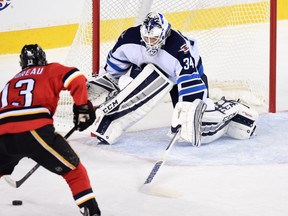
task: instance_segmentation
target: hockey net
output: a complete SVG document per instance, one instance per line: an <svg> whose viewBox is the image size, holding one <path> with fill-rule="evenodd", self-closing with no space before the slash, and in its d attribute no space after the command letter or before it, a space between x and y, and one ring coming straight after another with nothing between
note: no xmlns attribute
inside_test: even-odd
<svg viewBox="0 0 288 216"><path fill-rule="evenodd" d="M268 108L269 89L269 36L270 0L219 0L195 1L179 0L175 1L145 0L100 0L100 55L99 55L100 67L104 66L107 54L123 31L127 28L141 23L146 14L150 11L156 11L164 14L167 19L171 24L172 28L180 30L185 35L194 38L198 40L200 54L202 58L205 72L208 76L210 97L215 100L225 96L230 99L240 99L261 112L267 112ZM97 72L92 70L92 17L93 13L92 0L85 0L83 11L77 32L66 62L68 64L78 67L90 79L92 72ZM56 119L61 122L71 124L73 115L71 111L72 100L67 93L63 93L60 100L56 115Z"/></svg>

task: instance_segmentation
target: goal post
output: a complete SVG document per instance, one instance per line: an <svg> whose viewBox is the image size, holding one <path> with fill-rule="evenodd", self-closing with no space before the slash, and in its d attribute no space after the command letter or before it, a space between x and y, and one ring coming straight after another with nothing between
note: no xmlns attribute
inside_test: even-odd
<svg viewBox="0 0 288 216"><path fill-rule="evenodd" d="M277 45L277 0L270 0L270 50L269 75L270 73L269 82L269 112L275 113L276 111L276 65L277 59L276 55Z"/></svg>
<svg viewBox="0 0 288 216"><path fill-rule="evenodd" d="M199 46L199 52L202 58L205 72L208 76L210 95L215 100L225 96L232 99L240 99L261 112L276 112L276 4L276 0L217 0L195 1L180 0L174 1L148 0L85 0L83 11L76 35L65 63L77 66L89 78L92 73L97 73L99 68L104 66L108 53L111 49L122 32L129 27L139 24L150 10L162 13L171 24L172 28L179 30L185 35L197 39ZM66 99L61 99L61 104L66 104Z"/></svg>
<svg viewBox="0 0 288 216"><path fill-rule="evenodd" d="M92 0L92 71L90 72L95 73L96 73L99 71L100 63L100 40L100 0Z"/></svg>

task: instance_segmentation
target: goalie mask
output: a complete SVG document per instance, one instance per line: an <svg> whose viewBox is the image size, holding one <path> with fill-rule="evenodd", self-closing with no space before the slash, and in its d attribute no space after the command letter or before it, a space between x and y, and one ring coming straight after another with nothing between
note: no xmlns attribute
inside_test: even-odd
<svg viewBox="0 0 288 216"><path fill-rule="evenodd" d="M145 45L147 51L150 56L156 56L159 51L159 50L165 43L167 38L170 34L171 30L171 26L162 14L154 12L150 12L146 17L143 23L140 28L140 32L142 41Z"/></svg>
<svg viewBox="0 0 288 216"><path fill-rule="evenodd" d="M35 44L29 44L31 45L26 45L22 48L20 56L20 65L22 68L23 69L30 66L40 66L45 65L47 64L46 55L45 53L39 45Z"/></svg>

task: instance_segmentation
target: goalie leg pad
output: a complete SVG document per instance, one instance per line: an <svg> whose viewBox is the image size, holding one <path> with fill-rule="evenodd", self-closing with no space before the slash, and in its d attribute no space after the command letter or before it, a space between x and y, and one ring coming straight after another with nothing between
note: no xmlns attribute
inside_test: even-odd
<svg viewBox="0 0 288 216"><path fill-rule="evenodd" d="M177 103L173 112L172 121L172 127L176 127L181 126L181 138L189 142L194 146L200 147L201 143L201 125L203 114L207 106L202 100L198 99L194 100L196 101L190 102L179 102Z"/></svg>
<svg viewBox="0 0 288 216"><path fill-rule="evenodd" d="M129 84L115 97L101 105L96 111L95 132L94 132L99 139L104 141L109 144L115 143L124 132L135 123L141 119L157 105L171 89L174 84L152 64L148 64L138 76Z"/></svg>
<svg viewBox="0 0 288 216"><path fill-rule="evenodd" d="M214 110L212 105L208 105L209 109L206 110L203 116L201 128L202 139L201 140L202 144L212 142L218 139L223 136L227 132L229 123L238 113L238 102L237 102L233 100L227 100L223 98L214 104Z"/></svg>
<svg viewBox="0 0 288 216"><path fill-rule="evenodd" d="M238 103L238 109L239 109L238 113L231 121L228 128L227 133L230 137L237 139L249 139L253 134L256 128L256 124L259 117L259 114L254 110L247 106L240 103Z"/></svg>
<svg viewBox="0 0 288 216"><path fill-rule="evenodd" d="M96 76L95 80L87 82L88 96L89 99L92 103L94 107L98 107L99 106L110 98L113 97L118 94L120 90L119 89L117 81L110 75L110 74L106 73L101 76Z"/></svg>

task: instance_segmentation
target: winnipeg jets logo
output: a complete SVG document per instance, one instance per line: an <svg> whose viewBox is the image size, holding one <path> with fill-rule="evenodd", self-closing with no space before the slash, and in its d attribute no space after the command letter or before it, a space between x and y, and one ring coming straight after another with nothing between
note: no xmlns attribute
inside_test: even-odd
<svg viewBox="0 0 288 216"><path fill-rule="evenodd" d="M189 50L189 48L186 43L181 46L179 51L177 52L182 52L187 53Z"/></svg>
<svg viewBox="0 0 288 216"><path fill-rule="evenodd" d="M11 0L0 0L0 11L5 9L6 8L11 4Z"/></svg>

